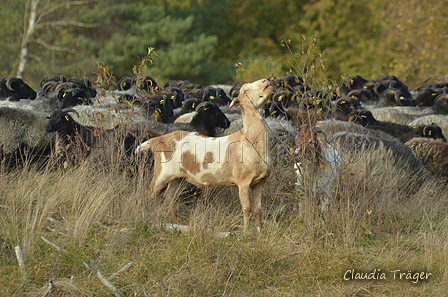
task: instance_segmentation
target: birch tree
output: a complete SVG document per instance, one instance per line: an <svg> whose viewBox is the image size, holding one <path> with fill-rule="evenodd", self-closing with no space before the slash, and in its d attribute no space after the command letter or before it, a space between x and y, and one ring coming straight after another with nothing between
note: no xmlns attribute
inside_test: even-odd
<svg viewBox="0 0 448 297"><path fill-rule="evenodd" d="M31 55L29 50L31 42L35 42L49 50L56 51L70 50L62 47L53 46L40 38L40 33L46 28L50 27L67 26L90 27L96 26L96 24L92 24L70 20L65 20L57 19L57 12L63 9L70 9L76 6L81 6L96 2L96 0L84 0L62 1L58 0L54 1L50 0L28 0L26 4L24 22L24 30L21 42L20 53L17 74L18 77L22 77L27 65L28 59L32 57L38 60L40 56L36 55Z"/></svg>

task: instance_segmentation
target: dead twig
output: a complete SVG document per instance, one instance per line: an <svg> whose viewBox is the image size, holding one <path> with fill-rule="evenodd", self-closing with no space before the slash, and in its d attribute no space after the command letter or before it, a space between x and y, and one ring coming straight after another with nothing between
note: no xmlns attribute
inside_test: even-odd
<svg viewBox="0 0 448 297"><path fill-rule="evenodd" d="M133 262L130 262L124 266L116 272L107 278L110 281L114 278L118 276L125 271L130 268L133 264Z"/></svg>

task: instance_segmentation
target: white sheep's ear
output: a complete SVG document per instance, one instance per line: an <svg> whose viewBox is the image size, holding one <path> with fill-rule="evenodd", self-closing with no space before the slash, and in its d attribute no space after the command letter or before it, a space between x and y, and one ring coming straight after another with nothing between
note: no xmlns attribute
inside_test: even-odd
<svg viewBox="0 0 448 297"><path fill-rule="evenodd" d="M238 97L235 97L231 102L229 106L229 108L231 108L235 105L239 104Z"/></svg>

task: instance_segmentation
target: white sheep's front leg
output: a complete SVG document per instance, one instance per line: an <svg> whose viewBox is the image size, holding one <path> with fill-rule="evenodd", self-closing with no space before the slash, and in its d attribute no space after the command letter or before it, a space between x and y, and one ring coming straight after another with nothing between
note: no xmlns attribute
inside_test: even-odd
<svg viewBox="0 0 448 297"><path fill-rule="evenodd" d="M256 223L256 227L258 232L261 232L261 219L262 193L262 189L267 179L263 179L263 180L256 184L252 186L252 205L253 213Z"/></svg>
<svg viewBox="0 0 448 297"><path fill-rule="evenodd" d="M240 185L238 186L239 190L239 197L242 208L243 216L243 230L246 231L247 229L248 224L251 210L250 199L251 194L251 190L250 186L246 185Z"/></svg>

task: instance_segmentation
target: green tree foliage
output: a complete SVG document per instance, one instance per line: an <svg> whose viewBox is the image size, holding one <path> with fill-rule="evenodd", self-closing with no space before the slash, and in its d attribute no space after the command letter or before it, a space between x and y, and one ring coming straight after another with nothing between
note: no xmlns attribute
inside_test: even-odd
<svg viewBox="0 0 448 297"><path fill-rule="evenodd" d="M195 35L190 34L194 27L194 15L181 18L174 13L167 12L160 1L147 1L146 5L130 1L129 3L121 2L110 7L108 14L115 17L109 21L115 21L114 24L107 22L99 28L107 37L99 41L100 45L96 57L111 67L118 76L131 75L132 66L138 59L146 54L147 47L154 47L159 54L149 74L162 82L169 79L197 79L202 75L201 70L207 62L207 56L217 44L217 38L213 36L206 36L205 34Z"/></svg>
<svg viewBox="0 0 448 297"><path fill-rule="evenodd" d="M379 12L379 17L385 20L387 24L385 31L382 50L380 51L381 55L389 56L389 59L382 63L381 71L385 73L394 73L405 81L411 82L412 86L416 86L428 76L448 74L448 56L445 51L448 45L448 6L446 1L440 0L422 1L410 0L405 3L402 1L397 2L391 1L383 1L384 9ZM381 56L379 54L377 61L378 61Z"/></svg>
<svg viewBox="0 0 448 297"><path fill-rule="evenodd" d="M427 76L447 73L448 56L444 54L448 39L448 6L441 0L419 1L415 0L397 1L376 0L372 1L330 0L271 1L263 0L141 0L137 1L127 0L49 0L39 1L38 12L51 8L40 20L40 24L29 44L29 58L23 77L36 87L41 78L48 75L85 76L94 78L97 62L102 62L117 78L133 75L132 68L147 52L148 47L154 48L158 54L153 63L146 71L162 85L168 80L185 79L201 84L233 82L237 80L249 80L286 73L291 70L288 60L291 56L290 52L280 45L282 40L290 40L289 46L292 53L302 50L302 35L309 41L316 37L318 47L328 53L326 72L330 79L338 80L345 74L359 74L368 79L373 79L382 74L393 74L411 85L416 85ZM27 24L27 5L31 0L10 0L0 11L0 37L4 43L0 55L0 75L16 75L20 56L20 47Z"/></svg>
<svg viewBox="0 0 448 297"><path fill-rule="evenodd" d="M358 1L346 0L321 0L317 1L310 1L304 5L304 14L299 23L307 30L303 33L308 36L316 36L320 47L328 49L332 58L329 64L330 72L333 78L337 78L341 74L350 72L351 73L361 74L370 80L372 75L371 70L373 66L371 57L376 55L374 50L381 37L381 29L372 7L372 1L362 0Z"/></svg>

